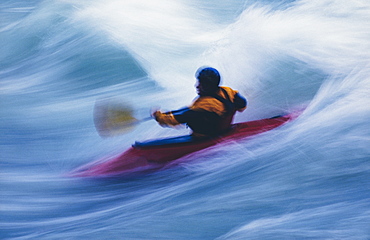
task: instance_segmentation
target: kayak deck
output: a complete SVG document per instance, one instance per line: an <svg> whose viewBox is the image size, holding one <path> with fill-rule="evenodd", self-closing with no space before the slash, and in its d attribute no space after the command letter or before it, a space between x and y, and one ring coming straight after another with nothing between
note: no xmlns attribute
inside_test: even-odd
<svg viewBox="0 0 370 240"><path fill-rule="evenodd" d="M152 140L141 142L137 142L131 147L120 155L109 159L104 159L96 163L86 165L76 170L72 175L81 177L110 176L138 172L160 168L170 162L192 153L202 150L222 142L223 143L229 140L236 140L244 138L268 131L275 128L296 117L295 113L290 115L278 116L271 118L246 122L233 124L231 130L224 134L217 137L207 138L195 138L189 135L171 138L167 138L156 140Z"/></svg>
<svg viewBox="0 0 370 240"><path fill-rule="evenodd" d="M134 142L136 143L132 146L135 148L144 148L158 146L170 145L181 144L185 144L189 143L193 144L206 139L210 139L208 138L203 138L205 139L199 138L197 138L190 135L184 135L186 136L182 136L167 138L154 140L150 140L141 142Z"/></svg>

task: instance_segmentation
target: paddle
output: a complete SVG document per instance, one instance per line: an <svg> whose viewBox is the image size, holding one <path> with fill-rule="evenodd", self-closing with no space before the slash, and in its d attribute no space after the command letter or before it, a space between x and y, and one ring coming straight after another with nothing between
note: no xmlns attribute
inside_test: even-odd
<svg viewBox="0 0 370 240"><path fill-rule="evenodd" d="M126 133L131 130L140 123L153 119L152 117L148 117L143 119L136 119L133 115L133 109L129 105L110 100L97 100L94 107L94 122L96 129L101 137L105 138L120 135Z"/></svg>

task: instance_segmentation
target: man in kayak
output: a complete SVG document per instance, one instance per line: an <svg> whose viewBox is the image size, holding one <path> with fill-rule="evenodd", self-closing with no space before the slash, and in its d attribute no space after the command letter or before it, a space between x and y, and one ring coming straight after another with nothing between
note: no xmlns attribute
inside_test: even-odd
<svg viewBox="0 0 370 240"><path fill-rule="evenodd" d="M245 110L247 106L247 100L236 91L228 87L219 86L221 78L219 73L216 69L209 67L197 69L196 77L198 81L196 86L198 95L190 107L168 112L154 111L153 116L161 126L175 126L181 124L185 124L192 129L192 136L197 137L217 136L229 130L234 116L237 111L241 112Z"/></svg>

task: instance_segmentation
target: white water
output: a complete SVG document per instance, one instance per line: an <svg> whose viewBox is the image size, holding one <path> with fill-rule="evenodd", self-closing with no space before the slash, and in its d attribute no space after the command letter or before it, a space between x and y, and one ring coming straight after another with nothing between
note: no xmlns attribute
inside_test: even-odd
<svg viewBox="0 0 370 240"><path fill-rule="evenodd" d="M1 4L0 45L0 116L1 206L0 235L2 239L284 239L370 239L370 234L370 96L370 4L367 0L348 1L336 0L235 2L189 1L78 1L6 1ZM223 77L223 84L234 87L249 99L249 109L237 116L236 121L262 118L308 106L296 121L257 137L217 147L186 157L179 166L141 177L98 180L66 178L65 174L82 164L123 151L135 141L166 135L182 134L188 130L162 129L153 122L143 124L125 136L108 139L100 139L93 126L92 111L95 100L102 97L113 97L130 102L143 117L151 107L160 106L167 110L187 105L195 97L194 72L201 65L210 65L219 69Z"/></svg>

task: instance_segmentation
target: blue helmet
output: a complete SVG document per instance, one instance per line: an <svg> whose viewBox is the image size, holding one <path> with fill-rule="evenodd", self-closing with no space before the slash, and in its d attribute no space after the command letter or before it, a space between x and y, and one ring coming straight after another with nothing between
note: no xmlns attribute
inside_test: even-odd
<svg viewBox="0 0 370 240"><path fill-rule="evenodd" d="M202 67L198 69L196 73L196 77L200 83L210 89L217 89L220 83L221 78L219 73L215 68L209 67Z"/></svg>

